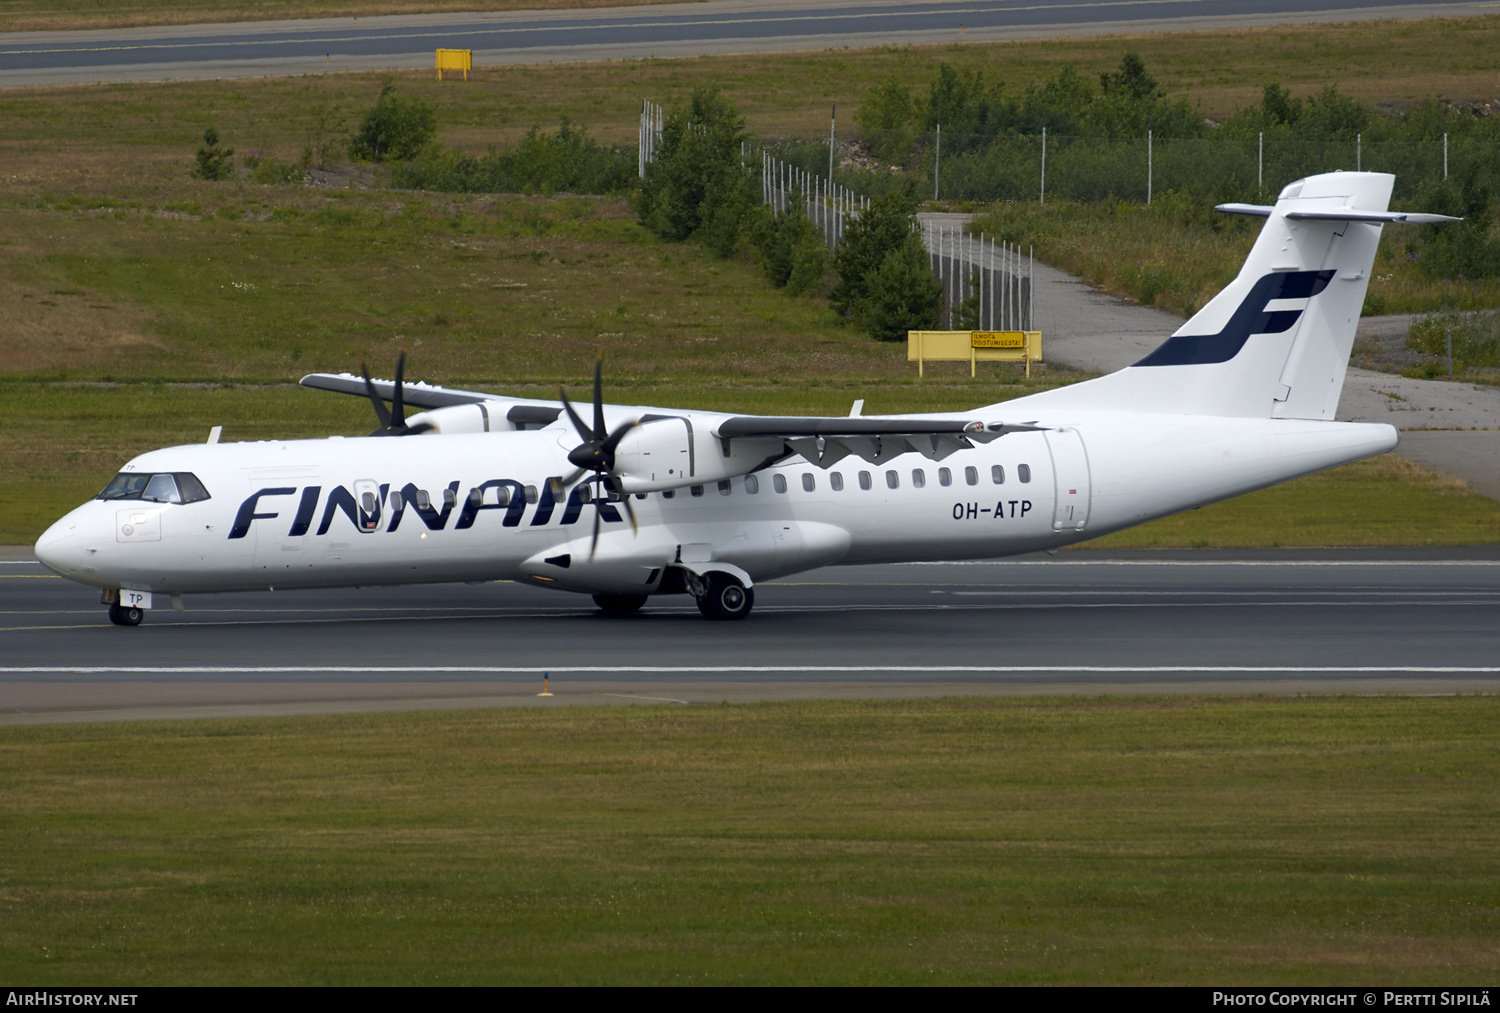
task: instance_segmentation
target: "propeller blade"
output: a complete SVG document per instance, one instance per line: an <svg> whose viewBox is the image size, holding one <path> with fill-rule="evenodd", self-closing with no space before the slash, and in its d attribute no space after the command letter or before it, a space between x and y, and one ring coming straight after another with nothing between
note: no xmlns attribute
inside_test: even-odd
<svg viewBox="0 0 1500 1013"><path fill-rule="evenodd" d="M603 499L596 501L596 506L591 547L589 556L589 560L592 562L596 552L599 539L602 516Z"/></svg>
<svg viewBox="0 0 1500 1013"><path fill-rule="evenodd" d="M594 440L604 439L607 434L602 397L602 363L603 357L602 352L596 360L593 389L594 417Z"/></svg>
<svg viewBox="0 0 1500 1013"><path fill-rule="evenodd" d="M360 363L361 373L363 377L367 394L373 406L382 429L389 429L391 425L391 416L384 403L377 393L362 357Z"/></svg>
<svg viewBox="0 0 1500 1013"><path fill-rule="evenodd" d="M394 394L391 404L392 425L398 429L405 429L403 380L406 352L404 347L399 354L396 366L394 384Z"/></svg>
<svg viewBox="0 0 1500 1013"><path fill-rule="evenodd" d="M555 476L548 479L548 485L552 489L554 498L560 500L566 496L567 489L586 473L588 469L578 468L566 478Z"/></svg>
<svg viewBox="0 0 1500 1013"><path fill-rule="evenodd" d="M610 434L601 448L610 468L613 468L613 453L623 438L632 429L641 424L635 420L629 420L621 425L615 432Z"/></svg>
<svg viewBox="0 0 1500 1013"><path fill-rule="evenodd" d="M622 501L624 505L632 527L633 535L638 535L638 523L631 503L629 494L622 494Z"/></svg>
<svg viewBox="0 0 1500 1013"><path fill-rule="evenodd" d="M562 385L559 383L559 392L564 408L580 436L586 442L594 441L596 437L573 407Z"/></svg>

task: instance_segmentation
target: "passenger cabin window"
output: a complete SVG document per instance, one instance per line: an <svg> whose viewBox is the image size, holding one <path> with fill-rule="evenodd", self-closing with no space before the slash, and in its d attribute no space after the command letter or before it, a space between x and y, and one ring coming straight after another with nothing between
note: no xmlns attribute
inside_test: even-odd
<svg viewBox="0 0 1500 1013"><path fill-rule="evenodd" d="M829 475L830 488L834 491L842 491L844 487L844 481L841 473L834 472Z"/></svg>
<svg viewBox="0 0 1500 1013"><path fill-rule="evenodd" d="M976 468L968 465L965 469L965 478L967 485L974 486L978 484L978 473Z"/></svg>
<svg viewBox="0 0 1500 1013"><path fill-rule="evenodd" d="M1005 472L1003 466L999 465L994 465L991 469L991 475L993 484L998 485L1004 484L1005 480Z"/></svg>
<svg viewBox="0 0 1500 1013"><path fill-rule="evenodd" d="M501 486L496 488L496 501L499 506L505 506L509 505L511 498L511 491L509 487ZM471 499L473 499L476 506L482 502L483 494L481 491L475 500L471 492Z"/></svg>
<svg viewBox="0 0 1500 1013"><path fill-rule="evenodd" d="M457 505L457 495L456 490L450 487L444 490L443 496L445 508L451 508Z"/></svg>
<svg viewBox="0 0 1500 1013"><path fill-rule="evenodd" d="M430 499L427 490L417 490L415 500L417 507L422 510L430 509Z"/></svg>
<svg viewBox="0 0 1500 1013"><path fill-rule="evenodd" d="M802 486L805 492L813 492L815 489L815 476L811 473L804 473L802 476Z"/></svg>
<svg viewBox="0 0 1500 1013"><path fill-rule="evenodd" d="M1022 483L1029 483L1031 480L1031 470L1028 464L1020 464L1017 468L1017 472L1019 479Z"/></svg>
<svg viewBox="0 0 1500 1013"><path fill-rule="evenodd" d="M720 480L717 484L717 489L720 495L727 496L731 494L732 487L730 480Z"/></svg>
<svg viewBox="0 0 1500 1013"><path fill-rule="evenodd" d="M365 492L361 494L361 507L364 513L368 515L375 515L377 508L376 497L373 492Z"/></svg>
<svg viewBox="0 0 1500 1013"><path fill-rule="evenodd" d="M897 471L893 470L887 470L885 475L888 488L893 490L899 488L899 475Z"/></svg>
<svg viewBox="0 0 1500 1013"><path fill-rule="evenodd" d="M759 484L757 476L753 475L746 475L744 482L745 490L747 494L757 494L759 490Z"/></svg>
<svg viewBox="0 0 1500 1013"><path fill-rule="evenodd" d="M533 485L528 485L524 487L526 503L530 504L534 504L538 502L538 488Z"/></svg>
<svg viewBox="0 0 1500 1013"><path fill-rule="evenodd" d="M925 488L925 473L923 469L914 469L912 472L912 484L914 488Z"/></svg>
<svg viewBox="0 0 1500 1013"><path fill-rule="evenodd" d="M706 488L702 485L695 485L690 487L690 494L694 497L703 497Z"/></svg>
<svg viewBox="0 0 1500 1013"><path fill-rule="evenodd" d="M785 475L778 473L773 476L773 487L776 493L785 493L787 490L787 485Z"/></svg>
<svg viewBox="0 0 1500 1013"><path fill-rule="evenodd" d="M192 473L119 473L96 498L104 500L137 500L162 503L183 504L206 500L211 497L201 482Z"/></svg>
<svg viewBox="0 0 1500 1013"><path fill-rule="evenodd" d="M952 486L952 472L947 468L939 468L938 475L940 485L944 487Z"/></svg>
<svg viewBox="0 0 1500 1013"><path fill-rule="evenodd" d="M859 485L862 490L868 491L872 489L872 477L870 472L866 471L859 471Z"/></svg>

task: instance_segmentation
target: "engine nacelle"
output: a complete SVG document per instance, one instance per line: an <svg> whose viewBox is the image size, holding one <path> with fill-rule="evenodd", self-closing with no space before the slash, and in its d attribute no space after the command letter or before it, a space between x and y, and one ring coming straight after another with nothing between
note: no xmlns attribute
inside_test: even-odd
<svg viewBox="0 0 1500 1013"><path fill-rule="evenodd" d="M420 412L407 418L407 426L415 426L421 423L426 423L432 426L431 432L438 434L454 434L487 432L497 430L511 430L511 426L496 409L484 404L474 403L455 405Z"/></svg>
<svg viewBox="0 0 1500 1013"><path fill-rule="evenodd" d="M722 440L712 434L705 419L695 425L691 416L649 416L626 434L614 452L614 474L625 493L652 492L714 482L745 474L786 453L784 440L757 438Z"/></svg>

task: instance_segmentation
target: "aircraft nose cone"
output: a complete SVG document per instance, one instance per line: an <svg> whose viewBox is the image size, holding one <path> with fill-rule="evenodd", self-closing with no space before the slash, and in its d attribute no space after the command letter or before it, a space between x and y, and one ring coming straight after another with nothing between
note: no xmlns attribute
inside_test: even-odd
<svg viewBox="0 0 1500 1013"><path fill-rule="evenodd" d="M74 575L82 569L84 552L76 523L72 518L65 518L50 527L39 539L35 546L36 559L53 572L65 577Z"/></svg>

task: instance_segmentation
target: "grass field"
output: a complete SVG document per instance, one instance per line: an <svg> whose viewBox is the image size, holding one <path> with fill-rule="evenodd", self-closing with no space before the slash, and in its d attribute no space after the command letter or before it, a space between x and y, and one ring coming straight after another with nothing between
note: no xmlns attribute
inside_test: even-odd
<svg viewBox="0 0 1500 1013"><path fill-rule="evenodd" d="M605 983L1118 984L1489 984L1500 969L1500 795L1496 698L1168 699L992 700L539 710L22 728L0 730L0 978L30 985Z"/></svg>

